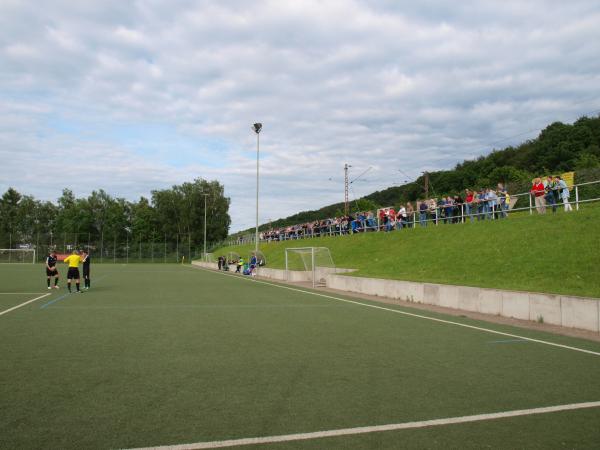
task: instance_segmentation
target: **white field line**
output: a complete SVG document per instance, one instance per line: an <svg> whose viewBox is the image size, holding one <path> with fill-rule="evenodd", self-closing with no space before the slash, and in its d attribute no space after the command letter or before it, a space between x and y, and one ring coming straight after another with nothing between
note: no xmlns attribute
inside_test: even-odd
<svg viewBox="0 0 600 450"><path fill-rule="evenodd" d="M203 268L196 266L194 268L226 276L232 276L237 279L274 286L279 288L313 295L362 306L386 311L404 315L442 323L449 324L485 332L515 338L521 339L542 344L584 353L600 356L600 352L593 351L543 340L536 339L518 335L475 326L462 323L427 316L375 305L360 302L337 297L320 293L313 292L278 284L265 281L248 278L243 278L234 275Z"/></svg>
<svg viewBox="0 0 600 450"><path fill-rule="evenodd" d="M0 292L0 295L21 295L19 294L26 295L40 295L44 293L36 292Z"/></svg>
<svg viewBox="0 0 600 450"><path fill-rule="evenodd" d="M31 300L27 301L9 309L0 312L0 316L1 316L19 308L28 304L46 297L50 295L51 295L51 293L47 293L42 295Z"/></svg>
<svg viewBox="0 0 600 450"><path fill-rule="evenodd" d="M189 450L223 448L227 447L273 443L305 440L380 432L430 427L499 419L530 415L543 414L564 411L600 407L600 401L579 403L493 413L410 422L372 426L327 430L305 433L260 437L246 438L218 441L200 442L196 443L139 448L134 450Z"/></svg>

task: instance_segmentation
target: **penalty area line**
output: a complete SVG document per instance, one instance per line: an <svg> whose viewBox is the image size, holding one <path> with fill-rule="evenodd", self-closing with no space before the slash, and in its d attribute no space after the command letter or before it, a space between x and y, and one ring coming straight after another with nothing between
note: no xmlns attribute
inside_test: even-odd
<svg viewBox="0 0 600 450"><path fill-rule="evenodd" d="M489 333L514 338L565 349L590 354L596 356L600 356L600 352L580 348L538 339L531 338L514 334L457 322L404 311L342 298L330 295L305 290L265 281L261 280L242 278L233 274L222 273L207 269L197 266L193 267L200 270L225 276L230 276L236 279L254 282L289 290L317 296L343 302L386 311L408 316L461 327Z"/></svg>
<svg viewBox="0 0 600 450"><path fill-rule="evenodd" d="M190 450L223 448L227 447L285 442L354 435L380 432L422 428L491 420L541 414L600 407L600 401L569 404L518 410L438 419L372 426L327 430L304 433L235 439L218 441L212 441L184 444L139 448L130 450Z"/></svg>
<svg viewBox="0 0 600 450"><path fill-rule="evenodd" d="M1 316L26 305L51 295L50 293L47 293L25 302L1 312L0 311L0 316Z"/></svg>

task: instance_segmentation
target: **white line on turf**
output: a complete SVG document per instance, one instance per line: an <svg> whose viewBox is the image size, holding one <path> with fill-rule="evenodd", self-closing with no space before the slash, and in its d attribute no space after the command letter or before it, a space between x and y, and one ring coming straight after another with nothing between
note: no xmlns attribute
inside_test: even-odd
<svg viewBox="0 0 600 450"><path fill-rule="evenodd" d="M20 304L16 306L1 312L0 311L0 316L1 316L19 308L33 302L51 295L50 293L47 293L33 299Z"/></svg>
<svg viewBox="0 0 600 450"><path fill-rule="evenodd" d="M0 292L0 295L37 295L35 294L40 295L44 293L39 292Z"/></svg>
<svg viewBox="0 0 600 450"><path fill-rule="evenodd" d="M196 266L194 268L209 272L226 276L232 276L236 279L250 281L289 290L322 297L371 308L387 311L404 315L462 327L513 338L521 339L542 344L575 351L600 356L600 352L593 351L552 342L518 335L466 324L408 312L404 311L341 298L324 294L291 287L256 279L243 278L230 274L220 272Z"/></svg>
<svg viewBox="0 0 600 450"><path fill-rule="evenodd" d="M319 431L315 432L259 437L193 443L187 444L158 446L134 449L135 450L188 450L209 449L249 445L264 444L315 439L340 436L345 436L378 432L421 428L499 419L564 411L600 407L600 401L592 402L578 403L528 409L447 418L391 424Z"/></svg>

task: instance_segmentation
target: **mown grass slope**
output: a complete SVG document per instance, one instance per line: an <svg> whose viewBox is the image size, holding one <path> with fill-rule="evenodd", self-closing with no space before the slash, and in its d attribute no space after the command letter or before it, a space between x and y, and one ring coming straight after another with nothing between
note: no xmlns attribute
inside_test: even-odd
<svg viewBox="0 0 600 450"><path fill-rule="evenodd" d="M336 266L359 269L353 276L406 280L553 293L600 297L600 207L588 207L576 212L539 215L516 215L505 220L487 221L454 225L429 226L425 228L405 229L388 233L378 232L339 237L327 237L296 241L261 243L260 248L265 254L269 268L284 268L284 247L323 246L330 248ZM215 256L234 250L247 258L254 245L233 246L214 250Z"/></svg>

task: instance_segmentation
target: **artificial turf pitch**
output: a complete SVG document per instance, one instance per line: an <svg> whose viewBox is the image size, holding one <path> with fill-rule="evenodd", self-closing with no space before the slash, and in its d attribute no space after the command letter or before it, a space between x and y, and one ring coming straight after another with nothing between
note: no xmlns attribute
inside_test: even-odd
<svg viewBox="0 0 600 450"><path fill-rule="evenodd" d="M48 291L51 295L0 316L0 448L131 448L280 435L409 422L517 410L600 400L600 356L364 306L377 304L362 300L351 303L180 265L94 265L91 291L67 296L63 279L60 290L46 291L43 265L0 265L0 294L0 309L0 313ZM372 448L597 448L600 442L600 407L586 409L423 428L313 439L261 445L267 449ZM429 313L420 314L599 352L599 343ZM416 312L386 304L388 309Z"/></svg>

